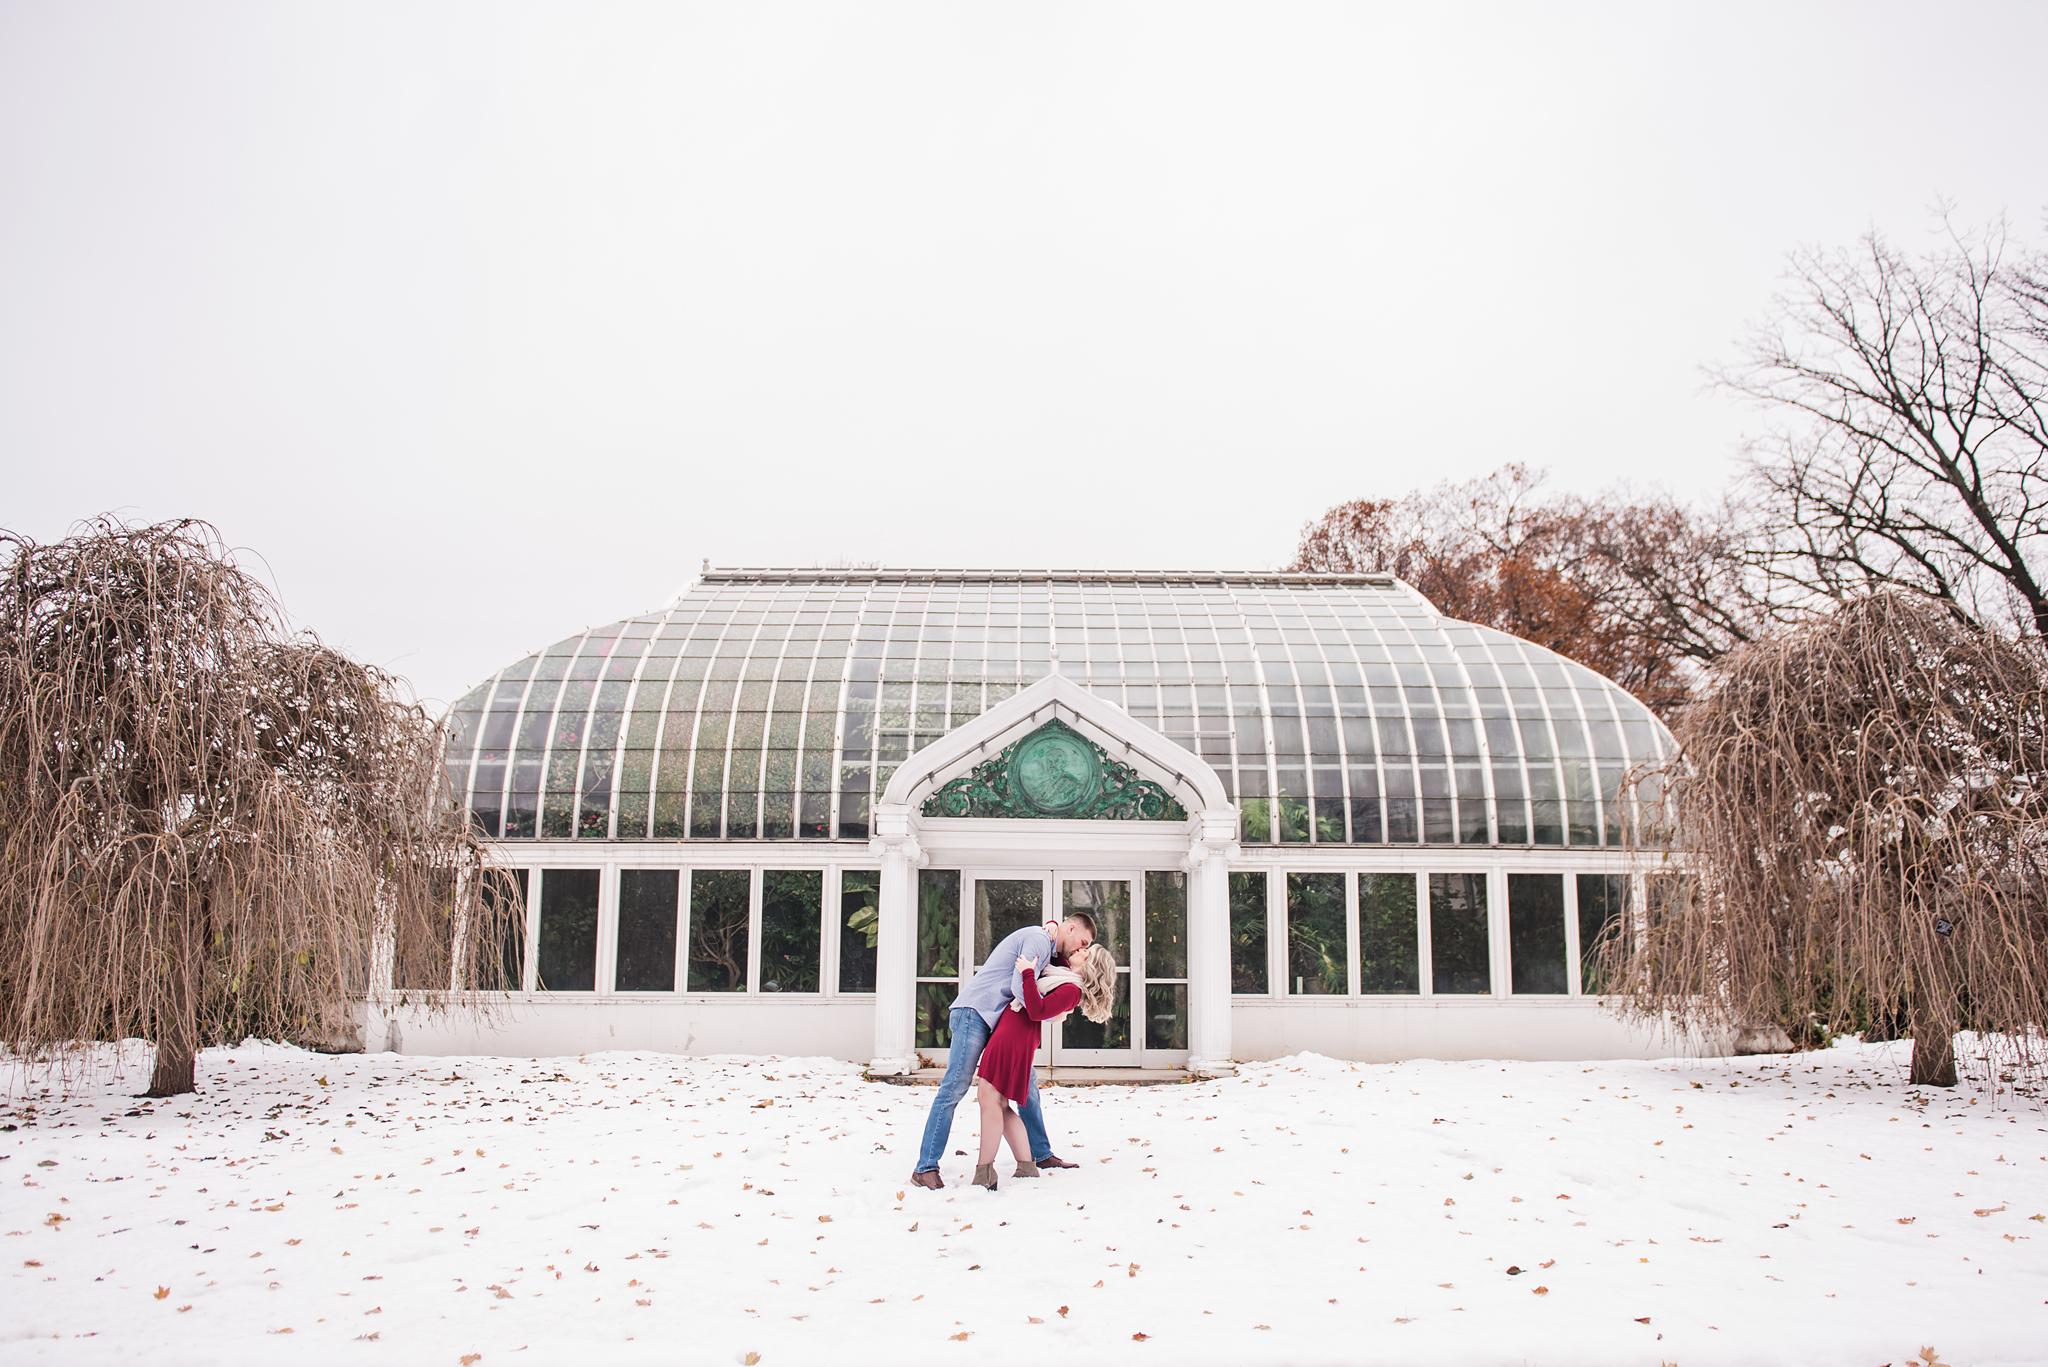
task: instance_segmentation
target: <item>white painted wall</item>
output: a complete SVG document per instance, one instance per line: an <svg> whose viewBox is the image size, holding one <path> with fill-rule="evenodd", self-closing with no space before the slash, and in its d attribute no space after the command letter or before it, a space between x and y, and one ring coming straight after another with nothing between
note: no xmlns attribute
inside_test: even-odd
<svg viewBox="0 0 2048 1367"><path fill-rule="evenodd" d="M1345 1060L1377 1063L1419 1058L1443 1060L1495 1059L1532 1061L1722 1055L1730 1052L1721 1041L1680 1040L1671 1035L1631 1028L1594 1000L1502 1001L1393 1000L1377 998L1317 1001L1234 1001L1231 1009L1236 1057L1242 1061L1267 1060L1307 1051Z"/></svg>
<svg viewBox="0 0 2048 1367"><path fill-rule="evenodd" d="M874 1040L874 998L752 1000L681 997L671 1000L535 997L503 1002L485 1024L453 1012L437 1019L416 1007L396 1007L387 1017L371 1011L364 1039L368 1049L423 1055L549 1057L613 1050L699 1055L735 1053L867 1059ZM1630 1028L1590 999L1530 1002L1361 999L1305 1002L1237 999L1228 1010L1236 1060L1268 1060L1304 1051L1352 1061L1389 1062L1412 1058L1555 1060L1716 1056L1729 1052L1724 1041L1686 1041Z"/></svg>
<svg viewBox="0 0 2048 1367"><path fill-rule="evenodd" d="M416 1007L395 1007L387 1017L371 1011L364 1044L372 1052L388 1049L407 1054L542 1057L616 1050L694 1055L741 1054L833 1057L850 1060L866 1060L874 1041L874 997L712 999L684 996L666 1000L535 997L504 1002L483 1023L456 1011L437 1018Z"/></svg>

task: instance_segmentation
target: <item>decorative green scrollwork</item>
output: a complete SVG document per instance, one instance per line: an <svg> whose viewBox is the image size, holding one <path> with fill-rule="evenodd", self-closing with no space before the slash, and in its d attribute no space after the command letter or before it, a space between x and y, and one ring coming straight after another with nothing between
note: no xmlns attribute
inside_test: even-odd
<svg viewBox="0 0 2048 1367"><path fill-rule="evenodd" d="M1103 748L1055 718L944 786L922 804L922 813L929 817L986 817L1176 821L1186 819L1187 812L1160 784L1140 778L1131 767L1111 759Z"/></svg>

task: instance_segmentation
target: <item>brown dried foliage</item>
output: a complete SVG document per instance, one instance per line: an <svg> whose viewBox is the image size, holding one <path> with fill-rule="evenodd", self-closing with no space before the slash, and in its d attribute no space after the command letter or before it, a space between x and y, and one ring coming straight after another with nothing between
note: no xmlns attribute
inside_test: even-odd
<svg viewBox="0 0 2048 1367"><path fill-rule="evenodd" d="M268 592L235 565L213 529L193 521L134 527L102 519L51 545L0 532L7 554L0 591L0 1038L19 1052L71 1040L151 1039L157 1043L153 1096L191 1091L197 1049L249 1035L321 1043L354 1036L353 1007L385 972L385 953L453 988L427 1005L478 1004L476 992L501 986L496 953L513 909L486 848L455 815L442 784L439 729L420 708L400 700L392 678L288 629Z"/></svg>
<svg viewBox="0 0 2048 1367"><path fill-rule="evenodd" d="M1749 636L1756 628L1734 543L1719 520L1665 498L1618 491L1595 501L1543 493L1541 472L1512 463L1485 477L1392 499L1358 500L1337 506L1306 528L1290 570L1394 573L1446 614L1528 639L1604 673L1667 717L1684 702L1699 668Z"/></svg>
<svg viewBox="0 0 2048 1367"><path fill-rule="evenodd" d="M1675 728L1687 767L1669 778L1694 877L1664 882L1685 892L1648 909L1635 942L1617 938L1599 949L1625 1013L1707 1031L1777 1021L1813 1039L1871 1022L1899 1021L1915 1039L1913 1081L1953 1085L1953 1033L2002 1034L2031 1068L2048 1007L2048 683L2040 657L2024 646L1957 621L1944 604L1898 590L1851 601L1820 623L1753 645L1730 656Z"/></svg>

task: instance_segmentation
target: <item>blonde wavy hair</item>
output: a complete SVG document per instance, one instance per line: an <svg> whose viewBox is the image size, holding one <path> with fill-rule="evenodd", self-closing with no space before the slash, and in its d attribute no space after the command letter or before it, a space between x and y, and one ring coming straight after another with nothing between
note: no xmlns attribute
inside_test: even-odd
<svg viewBox="0 0 2048 1367"><path fill-rule="evenodd" d="M1109 1021L1114 1005L1116 974L1116 965L1110 950L1101 941L1096 941L1075 961L1075 956L1070 956L1069 964L1081 979L1080 1012L1090 1021L1100 1024Z"/></svg>

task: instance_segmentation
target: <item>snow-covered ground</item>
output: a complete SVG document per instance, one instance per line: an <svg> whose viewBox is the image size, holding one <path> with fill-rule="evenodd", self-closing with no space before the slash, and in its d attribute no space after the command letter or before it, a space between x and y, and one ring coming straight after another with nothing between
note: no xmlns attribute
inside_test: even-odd
<svg viewBox="0 0 2048 1367"><path fill-rule="evenodd" d="M988 1193L964 1185L972 1159L949 1155L941 1193L906 1183L931 1091L864 1082L857 1068L833 1060L608 1054L547 1060L316 1055L254 1043L204 1056L199 1096L137 1103L147 1052L74 1080L69 1097L46 1077L0 1103L1 1358L10 1362L457 1364L575 1363L1217 1363L1902 1364L1930 1345L1950 1364L2048 1363L2048 1116L2025 1093L1906 1088L1903 1048L1847 1046L1814 1055L1707 1062L1345 1064L1310 1056L1247 1067L1234 1079L1162 1087L1053 1090L1045 1107L1057 1148L1083 1166ZM963 1107L951 1147L972 1150L975 1120Z"/></svg>

